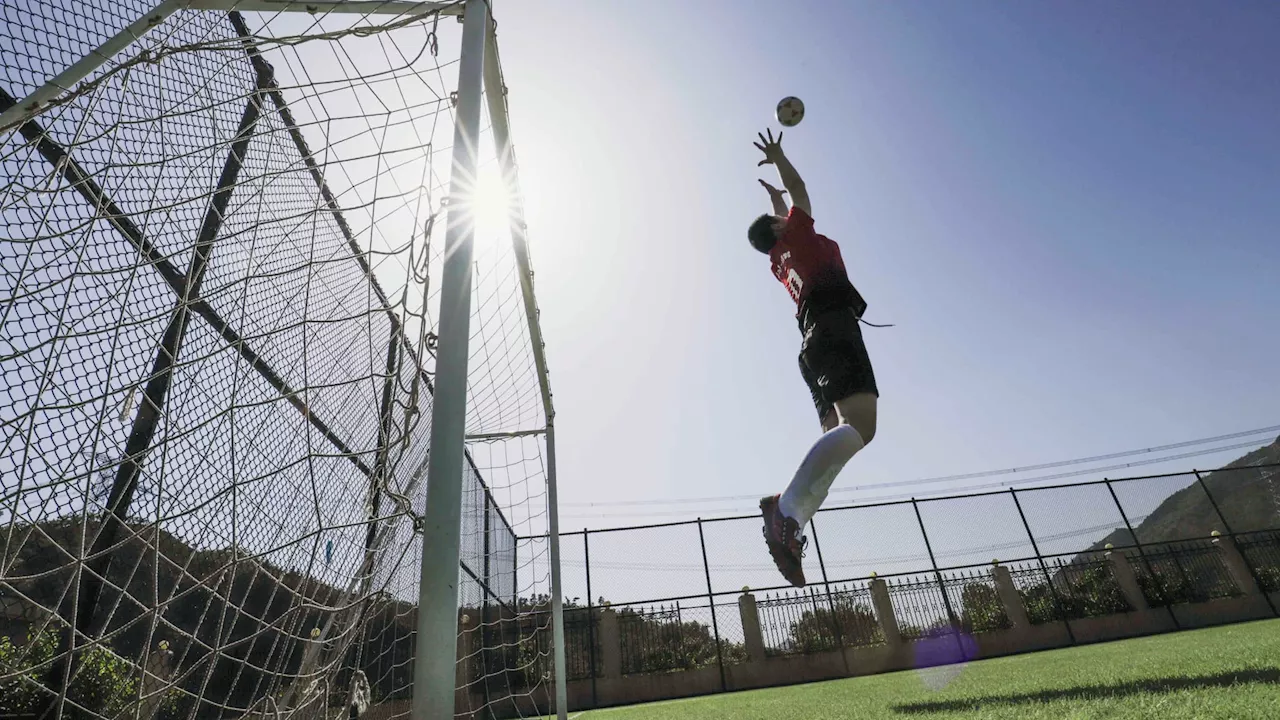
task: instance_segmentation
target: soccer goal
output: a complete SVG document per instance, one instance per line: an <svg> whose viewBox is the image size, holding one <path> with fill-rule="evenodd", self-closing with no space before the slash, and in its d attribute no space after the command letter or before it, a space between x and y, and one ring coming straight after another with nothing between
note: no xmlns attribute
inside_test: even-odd
<svg viewBox="0 0 1280 720"><path fill-rule="evenodd" d="M555 482L554 418L491 2L215 0L0 0L0 531L0 716L134 718L261 717L528 717L567 711Z"/></svg>

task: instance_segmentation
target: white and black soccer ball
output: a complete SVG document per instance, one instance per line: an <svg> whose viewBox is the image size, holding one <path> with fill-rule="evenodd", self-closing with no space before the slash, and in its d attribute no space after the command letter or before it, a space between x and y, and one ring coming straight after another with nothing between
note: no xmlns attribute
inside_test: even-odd
<svg viewBox="0 0 1280 720"><path fill-rule="evenodd" d="M788 96L779 102L776 109L776 117L780 124L786 127L792 127L800 123L804 116L805 110L803 102L799 98L792 96Z"/></svg>

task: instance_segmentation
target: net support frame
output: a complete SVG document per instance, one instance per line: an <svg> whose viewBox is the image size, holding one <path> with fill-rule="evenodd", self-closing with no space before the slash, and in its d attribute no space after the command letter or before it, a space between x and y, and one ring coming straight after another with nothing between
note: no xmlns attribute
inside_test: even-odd
<svg viewBox="0 0 1280 720"><path fill-rule="evenodd" d="M558 720L567 720L567 685L561 573L556 464L554 410L544 343L533 284L534 275L530 260L524 207L510 134L506 86L502 75L495 23L491 21L487 23L487 40L485 44L484 83L494 145L510 200L510 230L518 269L530 340L539 382L546 424L544 430L547 459L548 550L550 563L555 697L555 710Z"/></svg>
<svg viewBox="0 0 1280 720"><path fill-rule="evenodd" d="M547 455L549 553L551 569L556 715L561 720L568 717L554 430L554 412L528 250L525 218L511 142L506 97L488 0L429 2L389 0L162 0L146 13L21 99L15 99L0 114L0 132L14 131L41 114L113 58L179 10L209 10L281 13L392 15L435 14L459 17L464 26L461 46L450 195L456 199L470 194L477 176L481 93L486 95L495 145L511 197L511 232L547 426L539 430L466 436L465 418L474 218L466 203L451 203L453 213L461 205L463 214L448 223L441 293L440 345L454 348L438 354L432 423L431 453L413 479L428 478L426 511L423 518L423 546L412 718L452 718L454 707L460 536L461 485L466 442L544 435ZM378 533L373 545L380 545L386 533Z"/></svg>
<svg viewBox="0 0 1280 720"><path fill-rule="evenodd" d="M432 413L426 501L422 525L421 563L414 665L414 685L411 717L417 720L452 720L455 706L462 485L465 457L465 425L475 224L472 204L464 200L473 196L477 177L485 46L489 16L486 0L465 0L460 48L448 216L442 273L435 390Z"/></svg>

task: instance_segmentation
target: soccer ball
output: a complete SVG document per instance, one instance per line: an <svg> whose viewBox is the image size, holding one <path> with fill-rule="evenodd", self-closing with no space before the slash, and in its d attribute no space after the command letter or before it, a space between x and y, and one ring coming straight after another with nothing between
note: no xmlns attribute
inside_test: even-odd
<svg viewBox="0 0 1280 720"><path fill-rule="evenodd" d="M781 100L778 104L776 110L776 116L778 121L785 127L792 127L800 123L804 116L804 104L798 97L790 96Z"/></svg>

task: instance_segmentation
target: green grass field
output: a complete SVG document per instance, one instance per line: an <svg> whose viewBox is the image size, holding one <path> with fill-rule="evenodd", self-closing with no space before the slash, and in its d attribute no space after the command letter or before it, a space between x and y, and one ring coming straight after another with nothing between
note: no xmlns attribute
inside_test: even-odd
<svg viewBox="0 0 1280 720"><path fill-rule="evenodd" d="M960 668L943 687L942 669L925 672L902 672L781 688L734 693L570 714L576 720L866 720L886 718L915 718L920 720L1023 719L1061 720L1155 718L1166 720L1206 718L1230 720L1274 720L1280 718L1280 620L1265 621L981 661Z"/></svg>

